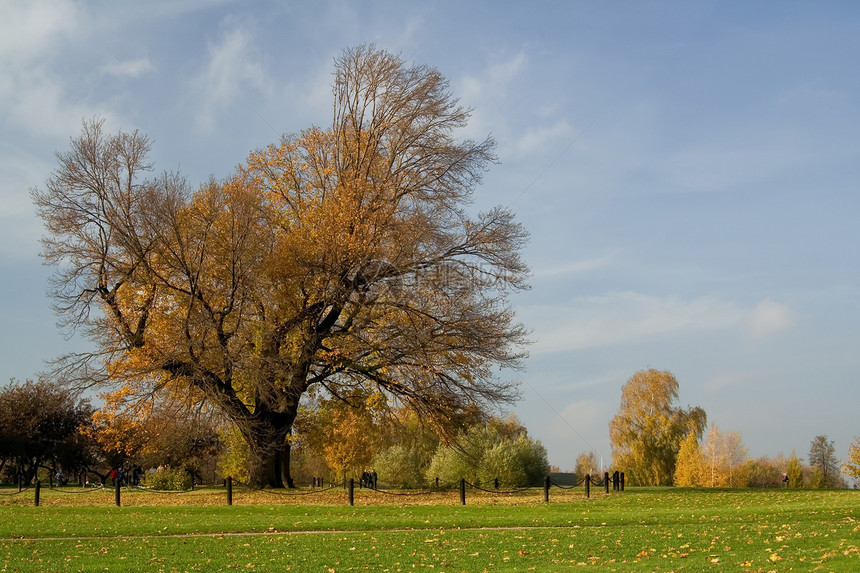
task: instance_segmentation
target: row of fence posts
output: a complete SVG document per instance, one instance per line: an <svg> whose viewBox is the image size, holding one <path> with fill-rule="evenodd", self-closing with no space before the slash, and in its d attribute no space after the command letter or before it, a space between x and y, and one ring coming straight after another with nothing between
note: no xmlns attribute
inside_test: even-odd
<svg viewBox="0 0 860 573"><path fill-rule="evenodd" d="M115 480L114 489L115 504L117 507L121 507L121 484L120 480ZM41 484L41 480L36 480L34 488L34 504L37 508L40 504ZM232 506L232 478L227 478L226 483L227 481L228 499L227 504ZM19 482L19 492L23 490Z"/></svg>
<svg viewBox="0 0 860 573"><path fill-rule="evenodd" d="M609 493L610 482L614 491L624 491L624 473L616 471L611 477L609 473L605 471L603 482L605 493ZM233 498L232 477L227 477L224 481L228 506L232 506ZM350 506L354 506L354 495L355 479L350 477L347 483L348 489L348 502ZM461 505L466 505L466 479L461 479L459 483L459 493ZM115 503L116 507L121 507L121 486L119 480L116 480L114 485L115 495ZM544 501L549 503L549 492L551 485L551 478L546 476L543 483ZM36 507L40 505L41 482L36 479L34 501ZM590 498L590 487L592 483L591 475L587 474L584 478L586 497ZM317 487L317 479L319 479L319 487L322 487L323 478L314 478L314 486ZM494 482L496 489L500 486L497 478ZM19 492L23 490L19 481ZM436 483L438 488L438 477Z"/></svg>
<svg viewBox="0 0 860 573"><path fill-rule="evenodd" d="M624 472L615 471L611 477L612 486L614 491L624 491L625 483L624 485L625 476ZM603 478L603 482L605 493L609 494L610 480L610 474L605 471ZM590 487L592 482L590 474L587 474L584 480L586 492L586 497L590 497Z"/></svg>
<svg viewBox="0 0 860 573"><path fill-rule="evenodd" d="M34 504L37 508L40 504L41 486L41 481L36 479L34 489ZM121 501L120 484L117 479L115 486L115 503L117 507L121 507ZM19 483L19 492L22 490Z"/></svg>
<svg viewBox="0 0 860 573"><path fill-rule="evenodd" d="M603 483L606 495L609 494L610 480L614 491L624 491L624 473L616 471L612 474L611 479L609 473L605 471ZM465 478L461 478L459 485L459 492L461 505L466 505L466 482ZM354 478L348 479L348 505L354 506ZM544 502L549 503L549 492L551 485L551 478L546 476L543 483L544 497ZM592 482L590 474L587 474L584 479L586 492L586 497L590 499L590 486ZM497 477L494 481L496 489L500 486ZM437 488L439 480L436 478Z"/></svg>

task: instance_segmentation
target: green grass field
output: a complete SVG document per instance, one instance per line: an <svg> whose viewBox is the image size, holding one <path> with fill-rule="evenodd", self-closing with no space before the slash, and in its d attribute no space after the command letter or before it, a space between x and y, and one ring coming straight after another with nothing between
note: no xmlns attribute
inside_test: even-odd
<svg viewBox="0 0 860 573"><path fill-rule="evenodd" d="M177 495L123 491L122 507L115 507L113 490L82 494L42 489L39 507L34 507L32 490L10 496L15 490L0 490L0 561L3 571L212 571L229 570L337 572L344 571L569 571L581 568L605 571L860 571L860 491L632 488L620 493L593 492L588 500L582 491L551 489L549 503L544 503L541 488L504 496L470 491L463 507L456 492L418 496L399 496L356 490L355 506L349 506L343 489L309 495L235 492L232 506L227 506L223 489L212 489Z"/></svg>

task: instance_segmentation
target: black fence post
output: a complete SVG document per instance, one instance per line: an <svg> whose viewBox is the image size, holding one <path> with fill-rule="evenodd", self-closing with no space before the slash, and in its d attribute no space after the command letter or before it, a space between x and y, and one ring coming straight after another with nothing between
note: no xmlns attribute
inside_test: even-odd
<svg viewBox="0 0 860 573"><path fill-rule="evenodd" d="M609 487L610 477L608 472L604 472L604 481L605 493L609 494Z"/></svg>
<svg viewBox="0 0 860 573"><path fill-rule="evenodd" d="M35 507L38 507L40 503L40 496L41 482L37 479L35 483L35 492L34 503Z"/></svg>
<svg viewBox="0 0 860 573"><path fill-rule="evenodd" d="M549 501L550 479L550 477L549 476L545 476L544 481L544 500L547 504Z"/></svg>
<svg viewBox="0 0 860 573"><path fill-rule="evenodd" d="M231 507L233 502L232 495L232 477L228 476L225 481L226 485L227 495L227 505Z"/></svg>
<svg viewBox="0 0 860 573"><path fill-rule="evenodd" d="M354 506L354 478L349 478L348 485L348 502L350 506Z"/></svg>
<svg viewBox="0 0 860 573"><path fill-rule="evenodd" d="M120 492L121 482L118 478L115 481L115 505L118 507L122 506L121 505L121 494Z"/></svg>
<svg viewBox="0 0 860 573"><path fill-rule="evenodd" d="M590 474L586 474L585 479L585 483L586 497L590 499L590 490L591 478Z"/></svg>
<svg viewBox="0 0 860 573"><path fill-rule="evenodd" d="M499 479L495 477L494 482L495 489L499 489Z"/></svg>
<svg viewBox="0 0 860 573"><path fill-rule="evenodd" d="M460 484L460 495L461 505L466 505L465 488L465 479L461 477Z"/></svg>
<svg viewBox="0 0 860 573"><path fill-rule="evenodd" d="M612 475L613 492L614 491L619 491L620 487L619 480L619 472L616 470Z"/></svg>
<svg viewBox="0 0 860 573"><path fill-rule="evenodd" d="M435 479L435 486L437 490L439 487L439 479L437 476Z"/></svg>
<svg viewBox="0 0 860 573"><path fill-rule="evenodd" d="M624 472L620 472L620 488L622 492L624 491L625 487L625 474Z"/></svg>

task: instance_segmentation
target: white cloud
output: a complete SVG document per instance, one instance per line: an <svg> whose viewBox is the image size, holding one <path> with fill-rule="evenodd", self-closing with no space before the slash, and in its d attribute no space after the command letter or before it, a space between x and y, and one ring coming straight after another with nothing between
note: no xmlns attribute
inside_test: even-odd
<svg viewBox="0 0 860 573"><path fill-rule="evenodd" d="M0 197L4 206L0 214L0 256L17 259L34 259L38 252L38 240L42 232L42 227L34 214L34 208L28 192L31 187L41 185L43 179L50 170L52 165L24 150L4 142L0 141Z"/></svg>
<svg viewBox="0 0 860 573"><path fill-rule="evenodd" d="M0 52L3 56L0 61L4 67L24 65L33 58L42 54L54 46L57 40L70 33L76 26L78 16L75 4L67 0L6 0L3 5L0 20Z"/></svg>
<svg viewBox="0 0 860 573"><path fill-rule="evenodd" d="M458 94L463 105L474 110L468 125L462 131L462 136L479 140L491 133L500 140L513 140L517 139L507 135L511 130L511 106L508 100L510 94L516 91L511 89L511 85L526 67L527 60L525 54L520 52L505 60L501 60L491 64L480 73L466 76L459 79L453 91Z"/></svg>
<svg viewBox="0 0 860 573"><path fill-rule="evenodd" d="M460 91L462 99L470 105L478 105L475 100L482 100L494 97L498 94L506 93L506 89L517 76L525 66L526 60L525 54L521 52L507 60L497 62L491 65L479 76L467 76L460 81Z"/></svg>
<svg viewBox="0 0 860 573"><path fill-rule="evenodd" d="M534 82L527 53L521 51L503 60L496 61L479 73L461 78L455 90L464 104L473 108L473 114L469 124L464 130L464 135L478 140L492 133L498 144L498 153L504 160L540 156L544 166L553 164L558 155L570 146L575 129L560 103L552 100L552 96L542 93L535 94L521 86ZM547 165L547 157L552 159Z"/></svg>
<svg viewBox="0 0 860 573"><path fill-rule="evenodd" d="M97 115L110 119L113 115L100 108L94 108L82 102L69 101L64 83L43 67L36 65L31 70L19 71L0 80L0 108L4 109L3 116L5 120L33 134L55 137L66 136L79 130L81 118Z"/></svg>
<svg viewBox="0 0 860 573"><path fill-rule="evenodd" d="M791 329L794 325L794 314L790 308L782 304L766 298L757 305L749 314L747 318L749 329L749 334L753 340L760 340L772 335Z"/></svg>
<svg viewBox="0 0 860 573"><path fill-rule="evenodd" d="M647 341L658 337L716 330L735 330L756 341L789 328L793 325L793 314L786 306L766 299L751 309L745 309L737 303L710 296L685 299L673 296L661 297L633 292L620 292L599 296L579 298L566 305L544 305L528 306L518 309L518 317L526 324L538 325L535 332L536 344L530 349L532 354L544 354Z"/></svg>
<svg viewBox="0 0 860 573"><path fill-rule="evenodd" d="M226 33L220 43L209 45L209 59L205 69L193 82L193 88L200 100L196 119L199 126L205 128L211 128L217 114L235 102L238 97L250 88L262 91L266 90L265 71L257 60L257 54L253 48L250 31L242 27L236 27Z"/></svg>
<svg viewBox="0 0 860 573"><path fill-rule="evenodd" d="M520 52L510 59L506 61L499 62L493 65L489 68L487 76L491 86L504 86L510 84L517 76L526 64L526 58L524 53Z"/></svg>
<svg viewBox="0 0 860 573"><path fill-rule="evenodd" d="M52 63L63 43L77 38L80 31L80 21L84 18L80 6L68 1L35 0L31 1L14 1L4 4L0 23L0 118L10 125L23 128L33 134L54 136L67 135L76 129L82 117L94 114L92 109L80 103L68 101L66 82L61 79L61 72L52 69Z"/></svg>
<svg viewBox="0 0 860 573"><path fill-rule="evenodd" d="M162 20L182 17L190 13L238 2L240 0L147 0L146 2L124 3L116 3L116 10L111 14L111 18L122 18L124 22L131 24L138 23L144 20Z"/></svg>
<svg viewBox="0 0 860 573"><path fill-rule="evenodd" d="M743 312L735 304L712 297L702 297L685 301L677 297L659 297L632 292L622 292L600 296L579 298L571 305L560 307L556 305L529 307L518 311L518 316L527 324L548 325L535 333L539 341L531 349L534 354L575 350L644 340L654 336L685 331L696 331L724 328L738 324L742 320Z"/></svg>
<svg viewBox="0 0 860 573"><path fill-rule="evenodd" d="M515 149L518 154L530 154L544 149L554 141L570 139L571 127L567 121L561 120L550 126L529 129L519 137L515 144Z"/></svg>
<svg viewBox="0 0 860 573"><path fill-rule="evenodd" d="M555 277L583 273L608 266L611 262L613 257L608 256L569 262L560 262L559 264L535 270L533 275L540 278L549 277Z"/></svg>
<svg viewBox="0 0 860 573"><path fill-rule="evenodd" d="M121 61L113 61L105 65L101 69L102 73L121 77L136 78L153 69L151 61L146 57L136 58L136 59Z"/></svg>
<svg viewBox="0 0 860 573"><path fill-rule="evenodd" d="M315 58L308 76L301 81L289 86L290 98L301 102L301 107L314 124L320 118L328 119L331 115L333 96L332 87L333 83L332 62L341 54L335 50L331 53ZM302 129L310 126L304 125Z"/></svg>

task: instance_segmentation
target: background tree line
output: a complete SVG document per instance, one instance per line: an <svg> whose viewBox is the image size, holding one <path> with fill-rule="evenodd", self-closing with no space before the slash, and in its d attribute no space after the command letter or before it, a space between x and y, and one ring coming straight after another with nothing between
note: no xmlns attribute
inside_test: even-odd
<svg viewBox="0 0 860 573"><path fill-rule="evenodd" d="M39 475L46 480L60 472L72 481L105 483L112 468L161 468L155 475L145 475L149 486L154 478L163 487L189 487L191 483L213 483L227 476L247 484L249 448L241 433L230 422L211 410L192 410L174 396L167 396L133 413L108 400L99 410L56 383L28 381L20 385L14 381L0 392L0 475L7 482L30 484ZM381 394L371 394L365 398L365 407L359 408L329 397L302 409L297 419L297 438L293 444L295 478L307 486L316 477L331 483L358 476L365 470L376 470L381 485L417 488L434 485L437 477L445 486L464 478L477 485L499 481L509 487L538 484L549 470L546 451L514 416L487 418L477 409L465 414L455 440L443 441L440 433L409 408L391 409L380 406ZM162 472L169 476L169 481L162 481Z"/></svg>
<svg viewBox="0 0 860 573"><path fill-rule="evenodd" d="M6 482L30 484L38 477L50 480L59 472L72 481L105 483L112 469L121 468L129 470L134 466L152 468L173 466L198 483L214 480L215 457L222 449L218 437L216 420L204 412L178 411L164 403L154 404L147 416L135 419L124 414L120 416L109 402L98 410L75 392L56 383L45 381L19 383L13 380L0 391L0 476Z"/></svg>
<svg viewBox="0 0 860 573"><path fill-rule="evenodd" d="M848 461L840 466L835 454L835 445L826 435L816 436L811 442L806 464L794 453L788 458L783 457L750 459L739 432L724 432L715 424L707 425L707 415L701 407L683 409L677 406L678 382L672 372L650 369L636 372L622 388L621 406L610 424L610 435L613 451L613 465L624 472L632 485L661 485L723 487L786 487L839 488L848 485L842 473L860 479L860 439L856 438L850 447Z"/></svg>
<svg viewBox="0 0 860 573"><path fill-rule="evenodd" d="M241 481L248 478L248 446L240 432L212 410L190 408L193 403L167 395L134 412L109 400L98 410L70 390L50 381L18 383L14 380L0 391L0 476L7 482L31 483L41 471L43 478L61 472L71 479L106 481L113 467L171 468L182 476L181 484L213 482L228 474ZM550 470L545 449L514 416L486 418L477 408L463 414L455 441L442 441L439 431L409 408L391 409L382 405L382 394L367 394L360 409L332 397L320 397L299 411L293 448L296 478L307 484L317 477L333 483L368 469L376 470L382 483L390 487L420 487L466 479L475 484L489 484L498 479L507 486L533 485ZM839 465L834 443L822 435L813 439L805 462L793 452L791 456L749 458L739 432L724 432L714 424L700 436L689 424L685 435L659 430L653 434L617 433L629 440L612 463L627 474L630 485L657 485L647 479L669 481L659 473L670 467L672 486L832 488L848 486L842 474L860 479L860 438L851 443L847 461ZM627 381L638 387L638 395L666 401L661 407L643 407L644 399L612 423L619 424L633 416L661 412L668 429L686 426L671 422L697 409L680 410L673 407L677 382L669 372L643 371ZM599 473L603 468L593 451L579 455L574 472L579 476ZM643 393L643 387L662 385L668 388ZM639 427L653 429L659 425L639 420ZM678 451L663 446L674 441ZM636 467L639 462L652 464L650 468ZM637 451L660 445L649 453Z"/></svg>

